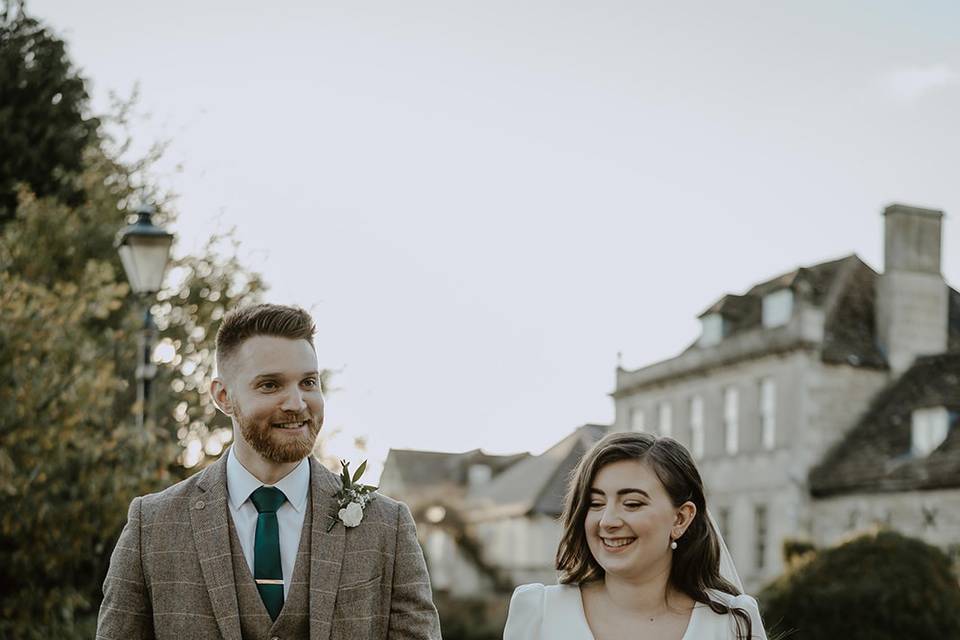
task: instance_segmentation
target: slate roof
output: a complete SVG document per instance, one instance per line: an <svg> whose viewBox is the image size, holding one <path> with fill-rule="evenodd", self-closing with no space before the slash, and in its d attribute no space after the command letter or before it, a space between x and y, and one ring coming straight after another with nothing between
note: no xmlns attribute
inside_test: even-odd
<svg viewBox="0 0 960 640"><path fill-rule="evenodd" d="M725 322L725 337L761 327L762 300L764 296L779 289L789 288L797 299L821 308L825 313L824 336L820 349L823 361L882 369L888 367L884 353L878 346L875 315L876 311L876 282L880 275L854 253L842 258L796 269L755 285L742 295L727 294L704 311L699 317L712 313L723 314ZM949 351L960 350L960 293L949 288ZM697 341L687 349L699 348Z"/></svg>
<svg viewBox="0 0 960 640"><path fill-rule="evenodd" d="M857 424L808 476L812 496L821 497L852 493L875 493L960 487L960 350L919 358L910 369L878 394ZM911 414L914 409L943 406L950 412L950 429L946 440L927 457L914 457L911 453Z"/></svg>
<svg viewBox="0 0 960 640"><path fill-rule="evenodd" d="M389 467L399 475L406 489L413 492L420 488L432 488L439 484L466 485L468 469L472 464L485 464L490 466L494 475L518 461L530 456L529 452L511 455L494 455L488 454L479 449L458 453L416 450L390 449L384 465L385 469Z"/></svg>
<svg viewBox="0 0 960 640"><path fill-rule="evenodd" d="M610 431L610 426L589 424L580 427L542 454L525 459L509 468L485 485L471 489L468 499L472 509L499 515L527 515L535 513L558 516L563 510L563 499L570 474L584 453L595 443Z"/></svg>

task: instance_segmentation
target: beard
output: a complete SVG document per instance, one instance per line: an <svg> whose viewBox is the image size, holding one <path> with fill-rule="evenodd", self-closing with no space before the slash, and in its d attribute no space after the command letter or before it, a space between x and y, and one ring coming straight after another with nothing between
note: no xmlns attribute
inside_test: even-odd
<svg viewBox="0 0 960 640"><path fill-rule="evenodd" d="M238 412L237 416L242 437L253 449L265 459L275 463L290 463L299 461L311 454L322 425L323 417L306 414L295 416L272 416L265 420L257 420ZM275 423L307 421L307 433L293 437L289 434L276 433L277 429L271 425Z"/></svg>

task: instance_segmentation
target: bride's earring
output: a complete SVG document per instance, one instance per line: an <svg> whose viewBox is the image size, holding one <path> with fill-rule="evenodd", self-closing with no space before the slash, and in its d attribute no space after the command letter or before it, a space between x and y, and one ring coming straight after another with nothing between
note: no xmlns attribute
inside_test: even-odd
<svg viewBox="0 0 960 640"><path fill-rule="evenodd" d="M678 545L677 544L676 540L672 540L670 544L670 548L673 550L676 550Z"/></svg>

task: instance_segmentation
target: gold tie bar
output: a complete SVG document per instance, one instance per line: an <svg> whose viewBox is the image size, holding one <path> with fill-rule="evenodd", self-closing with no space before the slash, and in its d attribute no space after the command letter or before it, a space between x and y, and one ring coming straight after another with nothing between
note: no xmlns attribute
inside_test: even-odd
<svg viewBox="0 0 960 640"><path fill-rule="evenodd" d="M283 585L283 579L255 579L256 584L261 585Z"/></svg>

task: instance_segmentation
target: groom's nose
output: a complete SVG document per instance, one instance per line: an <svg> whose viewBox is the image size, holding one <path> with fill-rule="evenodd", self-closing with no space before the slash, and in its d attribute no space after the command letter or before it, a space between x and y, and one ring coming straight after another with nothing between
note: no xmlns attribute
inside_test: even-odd
<svg viewBox="0 0 960 640"><path fill-rule="evenodd" d="M306 408L306 404L303 398L303 395L298 387L295 387L286 393L280 408L285 411L300 412Z"/></svg>

